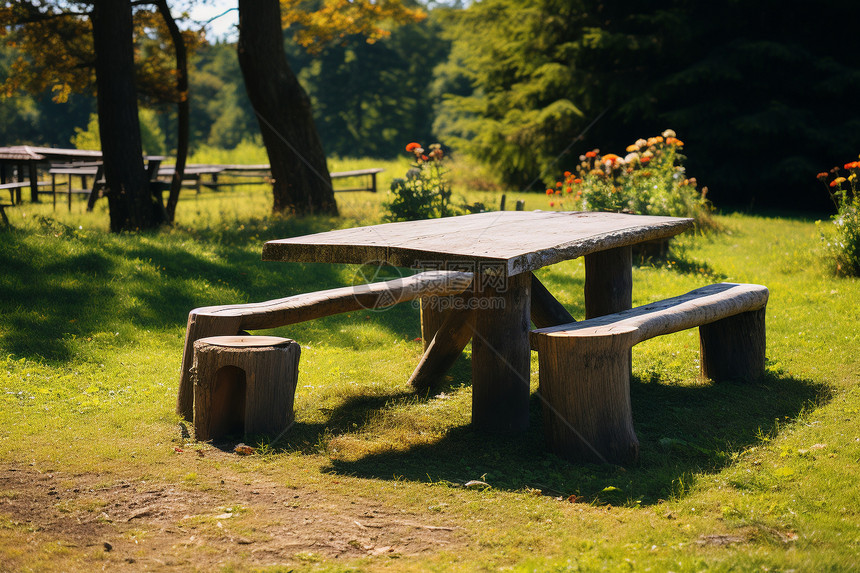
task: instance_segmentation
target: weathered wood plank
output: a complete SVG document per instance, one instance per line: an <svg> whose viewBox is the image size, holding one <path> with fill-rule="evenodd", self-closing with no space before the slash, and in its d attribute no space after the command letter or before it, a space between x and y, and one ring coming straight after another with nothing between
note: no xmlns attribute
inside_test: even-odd
<svg viewBox="0 0 860 573"><path fill-rule="evenodd" d="M575 323L537 329L531 332L532 340L542 335L573 337L611 336L624 337L631 346L653 337L673 333L716 321L731 316L764 308L768 299L768 289L762 285L729 283L719 283L693 290L686 294L615 313Z"/></svg>
<svg viewBox="0 0 860 573"><path fill-rule="evenodd" d="M484 273L513 275L530 271L565 260L612 248L630 245L647 240L670 237L692 227L692 219L644 216L613 213L533 212L506 211L475 214L448 218L393 223L341 230L266 242L263 251L263 260L344 263L361 263L370 260L383 260L398 266L419 267L442 263L472 263L485 266ZM487 270L487 265L499 265L499 271Z"/></svg>

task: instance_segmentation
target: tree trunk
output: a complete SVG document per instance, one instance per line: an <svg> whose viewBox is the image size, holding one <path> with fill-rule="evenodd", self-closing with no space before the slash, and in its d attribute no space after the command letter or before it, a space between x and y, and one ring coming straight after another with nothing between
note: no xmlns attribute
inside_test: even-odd
<svg viewBox="0 0 860 573"><path fill-rule="evenodd" d="M162 222L160 206L156 205L151 194L143 162L134 71L132 9L131 2L112 0L95 0L91 17L96 68L97 102L106 186L110 213L110 227L113 232L154 228Z"/></svg>
<svg viewBox="0 0 860 573"><path fill-rule="evenodd" d="M324 152L312 116L310 100L287 62L284 46L279 0L239 0L239 28L238 57L249 98L258 120L270 163L273 180L273 212L294 212L298 214L326 213L337 214L337 208Z"/></svg>
<svg viewBox="0 0 860 573"><path fill-rule="evenodd" d="M171 13L166 0L158 0L156 5L170 33L176 54L177 86L177 145L175 169L171 182L166 209L166 215L168 223L173 223L183 180L189 146L190 122L190 112L188 88L187 52L182 35Z"/></svg>

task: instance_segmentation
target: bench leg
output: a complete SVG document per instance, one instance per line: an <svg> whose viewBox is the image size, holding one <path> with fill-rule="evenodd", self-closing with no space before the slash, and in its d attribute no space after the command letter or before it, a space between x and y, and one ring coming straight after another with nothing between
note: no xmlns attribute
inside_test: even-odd
<svg viewBox="0 0 860 573"><path fill-rule="evenodd" d="M194 406L194 392L192 376L192 368L194 357L194 342L204 337L235 335L241 331L241 319L236 317L224 317L198 316L194 310L189 314L184 344L176 412L186 421L192 421Z"/></svg>
<svg viewBox="0 0 860 573"><path fill-rule="evenodd" d="M545 438L551 451L570 461L627 464L637 461L640 444L633 428L630 392L630 347L621 336L608 335L589 338L541 336L537 342L539 361L540 394L543 404L543 422Z"/></svg>
<svg viewBox="0 0 860 573"><path fill-rule="evenodd" d="M765 307L759 310L746 312L705 325L700 326L701 375L715 381L734 380L753 381L758 379L764 374L765 366L766 335L765 330Z"/></svg>
<svg viewBox="0 0 860 573"><path fill-rule="evenodd" d="M421 391L438 385L472 338L475 326L475 310L468 306L468 298L463 298L466 305L463 309L453 309L445 313L446 319L436 331L421 360L409 380L409 384L416 390Z"/></svg>

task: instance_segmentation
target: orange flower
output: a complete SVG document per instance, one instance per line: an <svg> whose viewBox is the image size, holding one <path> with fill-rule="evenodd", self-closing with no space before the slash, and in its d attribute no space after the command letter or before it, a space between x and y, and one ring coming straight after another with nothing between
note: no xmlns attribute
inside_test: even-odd
<svg viewBox="0 0 860 573"><path fill-rule="evenodd" d="M556 187L562 187L562 182L556 182Z"/></svg>
<svg viewBox="0 0 860 573"><path fill-rule="evenodd" d="M416 149L420 148L422 146L418 143L416 142L412 142L408 144L407 144L406 148L405 148L407 152L412 152Z"/></svg>
<svg viewBox="0 0 860 573"><path fill-rule="evenodd" d="M549 188L545 190L547 195L552 195L554 193L553 189Z"/></svg>
<svg viewBox="0 0 860 573"><path fill-rule="evenodd" d="M575 178L573 181L574 184L580 184L582 183L582 179L578 178Z"/></svg>
<svg viewBox="0 0 860 573"><path fill-rule="evenodd" d="M606 154L608 155L604 155L602 159L604 163L614 164L620 158L618 155L612 154Z"/></svg>
<svg viewBox="0 0 860 573"><path fill-rule="evenodd" d="M567 178L568 178L572 175L570 171L565 171L564 173L564 177Z"/></svg>
<svg viewBox="0 0 860 573"><path fill-rule="evenodd" d="M571 187L567 187L565 190L568 194L572 193L573 189Z"/></svg>
<svg viewBox="0 0 860 573"><path fill-rule="evenodd" d="M826 172L821 172L817 174L816 178L823 181L823 180L828 179L826 178L830 175Z"/></svg>
<svg viewBox="0 0 860 573"><path fill-rule="evenodd" d="M595 150L593 151L589 151L585 154L586 158L593 158L597 156L597 151Z"/></svg>
<svg viewBox="0 0 860 573"><path fill-rule="evenodd" d="M670 137L666 139L666 143L670 145L674 145L679 147L683 147L684 143L680 140L674 137Z"/></svg>
<svg viewBox="0 0 860 573"><path fill-rule="evenodd" d="M651 158L650 156L644 156L640 158L640 162L644 164L650 162Z"/></svg>
<svg viewBox="0 0 860 573"><path fill-rule="evenodd" d="M629 153L639 151L639 146L635 144L633 144L628 146L627 145L626 151Z"/></svg>
<svg viewBox="0 0 860 573"><path fill-rule="evenodd" d="M844 165L844 168L847 169L857 168L860 167L860 162L851 162Z"/></svg>

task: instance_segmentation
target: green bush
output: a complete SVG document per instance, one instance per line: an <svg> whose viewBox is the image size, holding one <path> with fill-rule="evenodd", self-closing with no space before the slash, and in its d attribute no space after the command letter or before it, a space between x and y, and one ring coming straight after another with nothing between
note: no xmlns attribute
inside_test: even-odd
<svg viewBox="0 0 860 573"><path fill-rule="evenodd" d="M141 134L141 141L144 154L149 155L162 155L166 154L165 137L158 123L157 114L152 110L144 108L139 108L139 119ZM93 150L101 150L101 145L98 120L98 115L94 113L90 115L86 129L75 127L75 134L71 139L71 143L76 149Z"/></svg>
<svg viewBox="0 0 860 573"><path fill-rule="evenodd" d="M639 140L626 148L626 156L611 154L601 155L597 148L581 156L575 173L565 172L564 179L546 190L551 208L563 210L604 211L694 218L700 229L713 229L715 225L711 216L712 206L706 198L707 186L698 191L696 178L687 178L683 162L685 158L680 151L683 145L672 130L666 130L663 135Z"/></svg>
<svg viewBox="0 0 860 573"><path fill-rule="evenodd" d="M860 196L858 196L858 176L860 176L860 160L843 165L848 176L841 175L839 167L835 167L829 172L819 173L817 177L824 183L829 194L838 212L830 218L835 226L830 231L822 234L828 251L834 262L836 272L843 275L860 276Z"/></svg>
<svg viewBox="0 0 860 573"><path fill-rule="evenodd" d="M397 178L392 181L390 189L391 199L383 204L387 212L384 218L388 221L404 221L444 217L459 214L460 210L451 204L451 190L446 178L445 155L439 144L432 144L427 155L420 144L413 142L406 145L406 151L414 155L415 161L407 172L405 178Z"/></svg>

